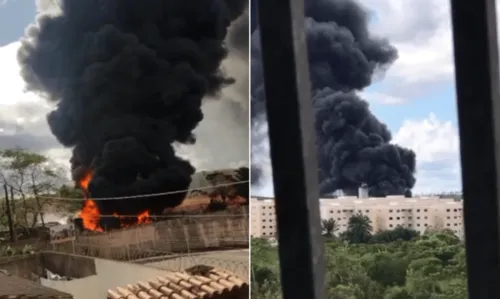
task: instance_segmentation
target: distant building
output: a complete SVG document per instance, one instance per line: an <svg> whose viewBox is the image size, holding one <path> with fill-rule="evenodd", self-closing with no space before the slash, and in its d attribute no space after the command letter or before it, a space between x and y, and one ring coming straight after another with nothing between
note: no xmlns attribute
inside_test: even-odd
<svg viewBox="0 0 500 299"><path fill-rule="evenodd" d="M321 219L333 219L338 223L340 233L346 230L349 218L356 213L360 213L370 218L372 222L373 231L389 230L399 226L413 229L422 233L428 230L434 230L450 229L459 237L463 238L463 204L461 200L432 197L406 198L402 196L391 196L383 198L359 198L355 196L346 196L333 199L320 199L320 211ZM274 205L274 199L268 198L251 198L251 234L255 237L275 237L276 231L276 225Z"/></svg>

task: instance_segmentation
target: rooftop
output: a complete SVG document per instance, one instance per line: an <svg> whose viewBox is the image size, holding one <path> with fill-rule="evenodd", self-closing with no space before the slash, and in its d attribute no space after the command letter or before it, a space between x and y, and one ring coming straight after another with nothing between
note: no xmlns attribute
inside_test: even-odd
<svg viewBox="0 0 500 299"><path fill-rule="evenodd" d="M108 290L108 299L199 299L215 299L224 298L247 299L249 290L248 284L228 271L210 268L205 271L192 272L195 270L187 272L169 272L164 275L145 282L140 281L126 286ZM198 266L203 270L204 266Z"/></svg>
<svg viewBox="0 0 500 299"><path fill-rule="evenodd" d="M73 299L72 295L43 286L33 281L10 275L7 271L0 270L0 299L36 299Z"/></svg>

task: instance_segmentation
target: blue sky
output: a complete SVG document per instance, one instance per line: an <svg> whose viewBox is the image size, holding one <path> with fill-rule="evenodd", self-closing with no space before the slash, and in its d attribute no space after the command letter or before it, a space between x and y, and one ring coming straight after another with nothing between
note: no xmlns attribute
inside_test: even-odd
<svg viewBox="0 0 500 299"><path fill-rule="evenodd" d="M16 1L8 1L2 5L0 3L0 46L6 45L19 39L23 34L26 26L34 20L36 11L34 1L24 0L18 0Z"/></svg>
<svg viewBox="0 0 500 299"><path fill-rule="evenodd" d="M393 133L394 141L416 151L418 168L416 192L433 192L461 190L456 113L454 87L451 34L448 1L438 0L366 0L362 2L375 14L372 31L376 35L386 37L399 49L399 58L388 71L385 76L363 92L362 96L370 103L374 114L387 124ZM36 143L43 143L45 151L67 163L67 153L63 152L47 130L44 119L47 108L41 106L38 112L32 111L33 107L28 108L22 103L34 101L33 96L22 93L15 64L16 41L22 36L26 26L34 20L35 12L34 0L11 0L0 6L0 64L4 67L0 72L0 79L9 81L0 95L0 105L9 105L9 111L0 108L0 132L16 131L21 122L23 130L14 137L0 136L0 145L15 142L28 147L36 147ZM271 186L267 185L255 191L265 195L270 195ZM13 68L8 70L7 65Z"/></svg>
<svg viewBox="0 0 500 299"><path fill-rule="evenodd" d="M461 190L459 155L459 146L455 97L454 71L450 17L448 1L438 0L365 0L360 2L367 7L372 16L371 31L376 36L387 38L398 49L399 57L386 73L369 87L361 93L362 97L369 102L373 113L389 127L393 134L393 142L414 150L417 155L417 182L413 193L429 193ZM272 184L270 178L270 169L266 168L265 172L268 178L263 185L254 188L254 194L272 196Z"/></svg>

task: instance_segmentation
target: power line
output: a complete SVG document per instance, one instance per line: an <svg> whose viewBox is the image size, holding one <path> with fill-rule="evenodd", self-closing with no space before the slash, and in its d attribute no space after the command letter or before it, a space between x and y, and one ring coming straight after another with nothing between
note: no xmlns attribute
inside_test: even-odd
<svg viewBox="0 0 500 299"><path fill-rule="evenodd" d="M246 217L250 215L248 214L230 214L212 215L214 214L206 215L184 215L181 214L177 215L152 215L144 216L144 218L160 218L165 219L186 218L233 218ZM139 216L137 215L100 215L97 217L102 218L136 218Z"/></svg>
<svg viewBox="0 0 500 299"><path fill-rule="evenodd" d="M203 190L212 189L220 187L230 186L242 184L249 183L249 179L245 181L242 181L230 183L220 184L212 186L194 188L190 189L172 191L159 193L145 194L130 196L111 197L89 198L95 201L98 200L112 200L129 199L138 198L151 197L167 195L174 194L184 193L197 190ZM64 197L42 196L39 195L38 198L52 199L63 200L73 200L77 201L86 200L86 198L74 198Z"/></svg>

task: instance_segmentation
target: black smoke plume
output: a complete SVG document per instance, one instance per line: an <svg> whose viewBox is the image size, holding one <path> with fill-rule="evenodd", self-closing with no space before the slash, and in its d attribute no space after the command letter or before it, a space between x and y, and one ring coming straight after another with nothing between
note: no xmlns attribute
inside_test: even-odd
<svg viewBox="0 0 500 299"><path fill-rule="evenodd" d="M388 68L397 57L397 51L387 40L375 38L368 32L368 17L366 12L357 2L350 0L306 0L305 8L306 20L305 27L309 57L312 99L316 115L315 125L319 165L319 176L322 194L329 194L341 189L347 194L356 194L358 187L364 183L368 185L370 196L401 195L410 190L415 185L415 152L390 143L392 137L386 125L382 123L370 112L368 103L355 94L371 84L374 74ZM263 86L260 58L259 32L256 25L252 38L252 119L252 131L259 131L253 128L263 125L265 113ZM259 165L253 165L252 182L259 183ZM253 136L260 140L263 136Z"/></svg>
<svg viewBox="0 0 500 299"><path fill-rule="evenodd" d="M173 143L193 144L196 139L192 132L203 118L201 107L204 96L216 96L221 88L234 82L220 70L221 61L229 54L225 41L229 24L244 12L245 1L197 0L60 0L58 14L39 13L35 24L29 28L17 55L28 90L37 92L57 105L47 117L50 129L62 145L73 148L71 163L74 181L78 182L89 172L94 173L88 189L93 198L159 193L187 189L195 169L189 162L176 156ZM97 201L101 214L135 215L145 210L153 214L161 214L164 208L179 205L185 197L185 192L174 195L133 199Z"/></svg>

